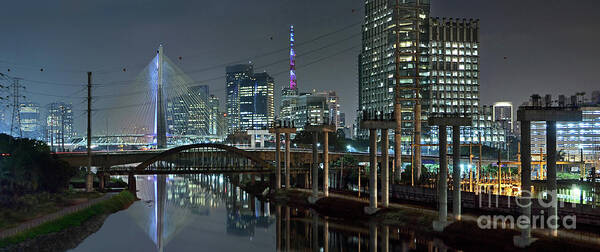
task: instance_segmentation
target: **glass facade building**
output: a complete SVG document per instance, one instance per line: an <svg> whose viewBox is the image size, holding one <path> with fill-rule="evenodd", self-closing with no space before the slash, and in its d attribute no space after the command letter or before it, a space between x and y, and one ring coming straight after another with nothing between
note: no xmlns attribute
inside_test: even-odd
<svg viewBox="0 0 600 252"><path fill-rule="evenodd" d="M39 104L35 103L22 103L19 107L19 112L21 132L23 137L32 139L41 140L41 136L42 131L40 130L42 125L40 121L40 108Z"/></svg>
<svg viewBox="0 0 600 252"><path fill-rule="evenodd" d="M265 72L255 74L251 77L240 82L239 91L240 130L257 129L267 129L274 119L274 79Z"/></svg>

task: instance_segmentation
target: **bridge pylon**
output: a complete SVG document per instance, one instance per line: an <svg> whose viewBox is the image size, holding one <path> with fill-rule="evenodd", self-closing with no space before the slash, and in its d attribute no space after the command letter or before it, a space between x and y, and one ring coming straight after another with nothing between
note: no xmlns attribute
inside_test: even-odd
<svg viewBox="0 0 600 252"><path fill-rule="evenodd" d="M292 133L296 133L296 129L291 124L284 122L276 122L269 130L270 133L275 134L276 149L275 151L276 173L276 188L279 189L281 188L281 163L280 156L281 158L280 150L281 152L280 140L281 134L285 134L285 186L287 190L291 187L290 182L290 141L290 137Z"/></svg>

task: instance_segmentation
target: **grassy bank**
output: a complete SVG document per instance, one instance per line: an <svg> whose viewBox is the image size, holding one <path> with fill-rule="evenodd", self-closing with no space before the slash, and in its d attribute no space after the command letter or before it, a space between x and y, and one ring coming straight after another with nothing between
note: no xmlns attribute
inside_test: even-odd
<svg viewBox="0 0 600 252"><path fill-rule="evenodd" d="M56 193L42 193L28 194L17 197L11 205L11 207L0 207L0 230L11 228L29 220L53 213L66 207L97 198L102 196L102 193L95 192L89 193L85 192L67 191L68 192Z"/></svg>
<svg viewBox="0 0 600 252"><path fill-rule="evenodd" d="M48 222L11 237L0 240L0 248L5 247L12 244L16 244L35 237L41 235L57 232L70 227L78 226L87 220L97 215L114 213L128 206L135 200L135 196L128 191L123 191L109 199L96 204L82 210L62 217L56 220Z"/></svg>

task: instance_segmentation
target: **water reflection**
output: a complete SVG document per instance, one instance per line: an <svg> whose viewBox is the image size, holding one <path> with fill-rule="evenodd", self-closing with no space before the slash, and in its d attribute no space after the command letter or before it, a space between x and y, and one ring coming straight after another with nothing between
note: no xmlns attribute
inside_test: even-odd
<svg viewBox="0 0 600 252"><path fill-rule="evenodd" d="M100 230L86 239L73 251L146 251L150 250L161 251L344 251L375 251L444 250L448 249L443 243L421 239L411 230L376 225L375 223L365 224L323 218L311 210L269 204L245 192L235 185L244 180L245 175L196 175L169 175L137 176L137 184L139 201L126 210L110 216Z"/></svg>

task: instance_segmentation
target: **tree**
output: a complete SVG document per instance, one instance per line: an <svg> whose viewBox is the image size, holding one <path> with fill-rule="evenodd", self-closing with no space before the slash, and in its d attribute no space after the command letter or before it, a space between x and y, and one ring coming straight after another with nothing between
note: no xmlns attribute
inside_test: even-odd
<svg viewBox="0 0 600 252"><path fill-rule="evenodd" d="M44 143L40 141L23 138L16 139L6 134L0 134L0 192L0 204L4 203L24 194L44 191L49 192L57 192L67 188L70 178L76 174L76 168L70 167L66 162L62 161L51 155L48 146Z"/></svg>
<svg viewBox="0 0 600 252"><path fill-rule="evenodd" d="M251 140L250 136L245 132L239 131L237 131L228 135L225 141L226 143L235 144L249 144Z"/></svg>

